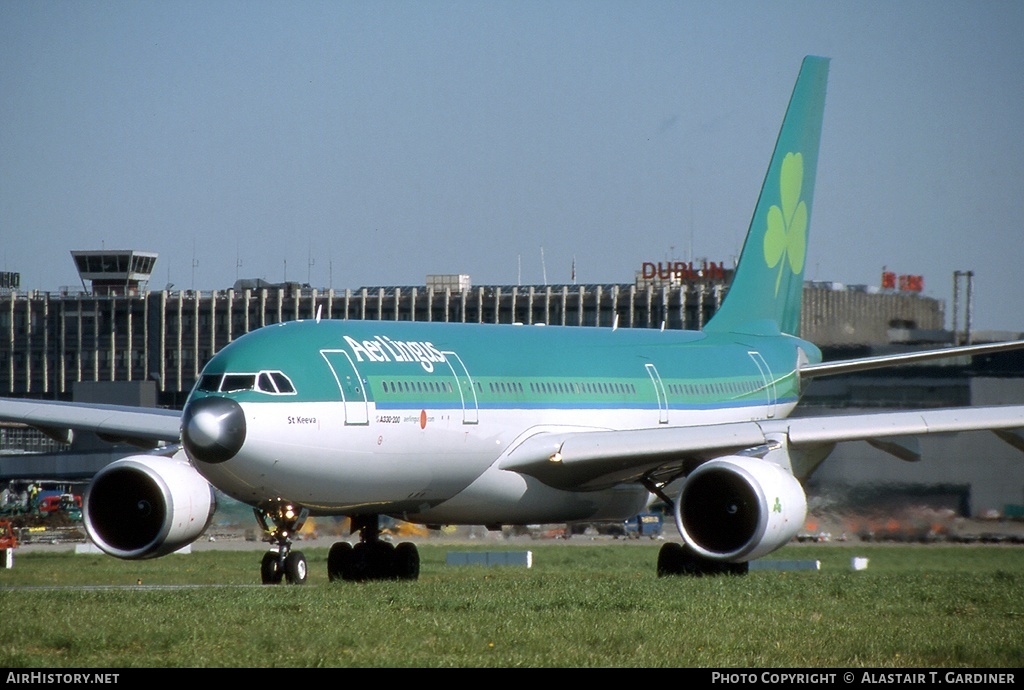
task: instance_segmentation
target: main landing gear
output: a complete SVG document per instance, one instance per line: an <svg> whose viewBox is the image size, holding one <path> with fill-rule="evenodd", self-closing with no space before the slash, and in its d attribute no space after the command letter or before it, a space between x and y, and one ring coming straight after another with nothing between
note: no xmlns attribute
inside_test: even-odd
<svg viewBox="0 0 1024 690"><path fill-rule="evenodd" d="M687 543L667 542L660 549L657 562L657 576L690 576L745 575L749 569L749 562L733 563L712 560L701 556ZM647 489L657 496L674 511L675 501L662 490L668 482L657 484L648 478L642 482Z"/></svg>
<svg viewBox="0 0 1024 690"><path fill-rule="evenodd" d="M255 508L254 512L264 531L268 533L273 545L264 555L261 562L261 580L263 584L279 584L284 580L290 584L304 584L307 579L308 570L306 560L302 552L292 550L291 538L302 526L308 514L307 510L298 508L291 504L283 501L273 503L268 509ZM273 523L273 527L269 526L268 521Z"/></svg>
<svg viewBox="0 0 1024 690"><path fill-rule="evenodd" d="M742 575L747 573L749 564L745 562L741 563L731 563L715 561L699 556L689 545L684 543L668 542L660 548L657 565L657 577L680 575L693 576L734 575Z"/></svg>
<svg viewBox="0 0 1024 690"><path fill-rule="evenodd" d="M329 580L363 581L368 580L392 579L413 580L418 578L420 564L418 550L412 542L404 542L397 545L380 539L378 515L352 517L352 532L359 530L360 542L355 545L345 542L337 542L331 546L328 556L328 572Z"/></svg>

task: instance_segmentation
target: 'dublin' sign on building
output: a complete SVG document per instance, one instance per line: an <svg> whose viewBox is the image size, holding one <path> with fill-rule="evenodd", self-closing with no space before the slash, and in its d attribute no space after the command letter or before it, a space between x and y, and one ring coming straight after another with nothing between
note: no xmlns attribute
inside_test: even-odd
<svg viewBox="0 0 1024 690"><path fill-rule="evenodd" d="M725 282L731 277L733 270L724 268L724 262L716 262L702 261L698 266L693 262L676 261L658 262L644 261L640 270L636 274L636 282L639 287L649 285L673 285Z"/></svg>

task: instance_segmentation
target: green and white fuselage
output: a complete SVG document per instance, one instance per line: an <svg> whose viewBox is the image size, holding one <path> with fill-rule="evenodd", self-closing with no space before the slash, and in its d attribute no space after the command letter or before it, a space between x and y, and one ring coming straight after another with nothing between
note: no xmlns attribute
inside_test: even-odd
<svg viewBox="0 0 1024 690"><path fill-rule="evenodd" d="M826 59L809 57L802 63L729 292L717 313L700 333L606 328L387 322L313 321L282 324L248 334L216 354L183 410L182 437L190 459L209 481L232 496L255 505L280 500L316 513L401 515L420 522L471 523L520 523L630 517L644 506L662 455L637 450L636 444L666 447L664 459L685 476L688 463L747 449L746 440L765 445L761 430L731 444L732 431L714 435L699 449L686 434L600 436L602 432L708 427L786 417L798 401L800 364L820 362L820 351L798 337L802 286L828 68ZM571 455L572 468L561 464L563 444L604 446ZM803 497L793 481L785 480L786 491Z"/></svg>
<svg viewBox="0 0 1024 690"><path fill-rule="evenodd" d="M521 474L501 470L499 461L529 437L573 431L682 427L785 417L799 400L798 361L819 361L818 349L803 340L783 335L733 335L629 329L325 320L291 322L260 330L231 344L212 360L192 397L232 397L245 412L245 444L226 462L199 466L210 481L236 499L256 504L272 493L321 514L387 513L423 522L481 524L503 514L505 521L540 522L629 517L642 509L650 494L637 484L600 491L559 491Z"/></svg>

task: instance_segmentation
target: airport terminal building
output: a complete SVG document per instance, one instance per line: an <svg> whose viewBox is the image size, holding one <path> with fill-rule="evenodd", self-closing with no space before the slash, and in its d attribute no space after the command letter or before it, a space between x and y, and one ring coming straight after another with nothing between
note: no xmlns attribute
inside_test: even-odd
<svg viewBox="0 0 1024 690"><path fill-rule="evenodd" d="M639 272L633 284L494 285L472 286L468 275L428 276L424 285L376 287L340 290L319 289L297 283L271 284L261 280L240 280L231 288L214 291L150 291L147 284L157 255L138 251L72 252L82 279L83 289L57 292L0 290L0 337L6 345L0 351L0 395L71 399L76 382L153 381L160 405L171 407L182 404L207 359L234 339L255 328L291 320L320 318L339 319L541 324L633 328L699 329L716 311L728 289L732 271L712 264L653 270L649 278ZM911 291L881 290L811 282L805 287L803 311L804 337L824 348L891 344L894 331L904 340L943 331L944 304Z"/></svg>
<svg viewBox="0 0 1024 690"><path fill-rule="evenodd" d="M728 290L732 271L711 262L644 265L633 283L472 286L469 275L428 275L423 285L324 289L296 283L271 284L261 280L239 280L230 288L216 291L148 290L157 254L129 250L71 252L82 279L81 289L46 292L21 290L17 280L9 277L0 288L0 396L143 404L180 408L208 359L235 338L262 326L296 319L327 319L511 323L630 328L700 329L717 309ZM925 439L923 462L910 467L863 442L840 447L812 478L809 490L847 502L865 501L864 496L912 496L929 505L945 505L966 516L1024 504L1024 467L1018 452L989 434L963 434L953 442ZM965 334L945 331L945 302L921 295L918 282L883 274L882 288L805 283L801 335L821 347L827 359L946 345L954 342L1013 339L1021 334L971 334L967 318ZM971 362L948 362L941 366L913 367L813 381L803 401L806 415L824 411L1024 402L1024 353L1008 353ZM51 452L66 447L30 430L9 426L0 428L0 449ZM0 480L32 471L8 454L0 456ZM86 476L101 459L75 465Z"/></svg>

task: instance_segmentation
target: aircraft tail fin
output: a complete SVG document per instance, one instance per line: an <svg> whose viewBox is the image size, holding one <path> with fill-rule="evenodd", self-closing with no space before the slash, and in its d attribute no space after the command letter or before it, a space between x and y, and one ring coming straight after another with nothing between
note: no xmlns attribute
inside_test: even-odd
<svg viewBox="0 0 1024 690"><path fill-rule="evenodd" d="M804 270L829 64L828 58L808 56L803 61L762 187L730 288L720 308L704 328L709 332L754 331L758 332L777 331L793 335L799 335Z"/></svg>

